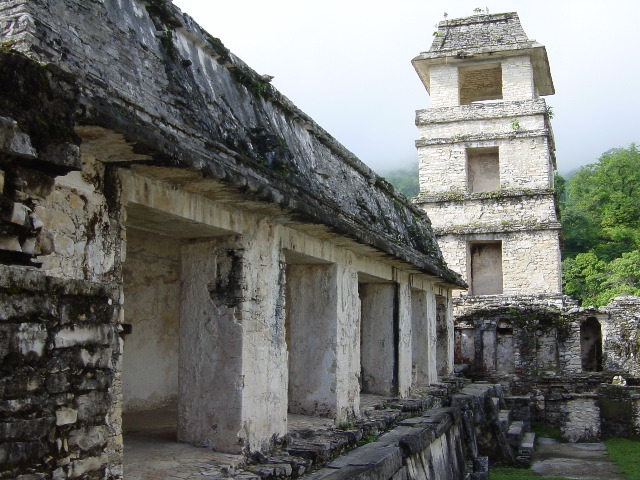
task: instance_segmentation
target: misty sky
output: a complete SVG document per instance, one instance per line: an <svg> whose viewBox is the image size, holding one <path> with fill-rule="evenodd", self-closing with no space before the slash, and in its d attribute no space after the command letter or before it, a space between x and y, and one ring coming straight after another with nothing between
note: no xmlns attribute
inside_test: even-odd
<svg viewBox="0 0 640 480"><path fill-rule="evenodd" d="M259 73L274 75L272 84L364 162L380 173L417 162L415 110L428 107L429 98L410 62L417 54L430 48L436 25L447 11L449 19L472 15L474 8L488 8L491 13L517 11L527 36L546 46L556 93L545 98L554 111L553 123L559 172L565 173L582 165L594 162L606 150L640 141L640 0L534 0L489 1L457 0L330 0L316 1L294 0L174 0L175 4Z"/></svg>

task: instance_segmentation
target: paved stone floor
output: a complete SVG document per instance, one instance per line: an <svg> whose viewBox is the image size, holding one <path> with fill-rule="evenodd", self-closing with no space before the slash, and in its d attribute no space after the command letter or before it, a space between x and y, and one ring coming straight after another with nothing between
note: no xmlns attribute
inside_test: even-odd
<svg viewBox="0 0 640 480"><path fill-rule="evenodd" d="M162 480L167 479L196 480L219 478L234 474L243 461L243 456L218 453L207 448L201 448L177 442L176 435L176 425L177 411L175 406L155 410L123 414L124 446L124 479L129 480ZM334 427L333 419L289 414L288 419L288 431L307 429L318 430ZM361 411L370 410L384 401L384 397L364 393L361 397ZM257 476L240 474L235 477L240 480L256 480Z"/></svg>
<svg viewBox="0 0 640 480"><path fill-rule="evenodd" d="M123 418L124 442L124 477L128 480L158 480L171 479L190 480L220 477L232 472L244 457L237 455L221 454L206 448L200 448L177 442L176 435L176 425L177 411L174 406L155 410L125 414Z"/></svg>
<svg viewBox="0 0 640 480"><path fill-rule="evenodd" d="M560 443L554 440L546 438L538 438L536 448L533 456L532 471L539 475L559 477L575 480L626 480L617 467L609 458L606 448L603 443L586 443L570 444Z"/></svg>

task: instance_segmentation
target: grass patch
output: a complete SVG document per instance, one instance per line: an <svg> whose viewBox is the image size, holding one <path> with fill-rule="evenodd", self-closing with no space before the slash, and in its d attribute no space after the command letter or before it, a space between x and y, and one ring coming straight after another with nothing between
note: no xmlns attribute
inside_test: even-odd
<svg viewBox="0 0 640 480"><path fill-rule="evenodd" d="M533 423L531 429L537 436L542 437L550 438L561 442L561 433L560 429L547 426L541 424Z"/></svg>
<svg viewBox="0 0 640 480"><path fill-rule="evenodd" d="M640 442L628 439L620 438L605 439L605 444L609 453L610 457L620 468L628 480L640 480Z"/></svg>
<svg viewBox="0 0 640 480"><path fill-rule="evenodd" d="M490 476L491 480L541 480L542 477L534 475L529 469L506 467L496 467L490 469ZM544 477L544 480L567 480L561 478L553 477Z"/></svg>

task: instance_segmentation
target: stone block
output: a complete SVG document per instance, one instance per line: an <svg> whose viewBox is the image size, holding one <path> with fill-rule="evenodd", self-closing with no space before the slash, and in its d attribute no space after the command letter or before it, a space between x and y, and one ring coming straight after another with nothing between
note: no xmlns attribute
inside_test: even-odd
<svg viewBox="0 0 640 480"><path fill-rule="evenodd" d="M103 468L108 462L108 458L106 454L103 454L99 456L85 458L81 459L71 462L69 469L69 478L76 478L81 477L90 472Z"/></svg>
<svg viewBox="0 0 640 480"><path fill-rule="evenodd" d="M9 443L4 443L0 445L0 463L4 465L16 465L24 462L28 460L31 464L37 464L40 458L42 458L48 451L46 446L40 442L11 442Z"/></svg>
<svg viewBox="0 0 640 480"><path fill-rule="evenodd" d="M17 252L21 252L22 248L20 244L19 239L17 236L4 235L0 235L0 250L10 251Z"/></svg>
<svg viewBox="0 0 640 480"><path fill-rule="evenodd" d="M102 349L97 349L94 354L85 349L81 349L78 354L78 360L84 367L107 368L111 368L112 364L112 348L106 348Z"/></svg>
<svg viewBox="0 0 640 480"><path fill-rule="evenodd" d="M18 351L25 356L32 354L40 358L44 353L48 336L48 331L45 325L28 323L24 323L19 326L14 338L14 341Z"/></svg>
<svg viewBox="0 0 640 480"><path fill-rule="evenodd" d="M4 117L0 117L0 151L10 154L26 158L36 158L36 152L31 144L30 137L23 132L21 132L16 121L10 118Z"/></svg>
<svg viewBox="0 0 640 480"><path fill-rule="evenodd" d="M109 325L89 325L85 326L74 326L61 329L55 336L54 342L55 348L66 348L78 346L93 345L108 345L110 341L110 333L112 329Z"/></svg>
<svg viewBox="0 0 640 480"><path fill-rule="evenodd" d="M74 409L66 408L60 408L56 413L56 425L60 426L65 425L76 423L78 419L78 410Z"/></svg>
<svg viewBox="0 0 640 480"><path fill-rule="evenodd" d="M36 240L36 244L35 248L39 253L41 255L49 255L55 251L55 247L54 236L52 232L44 228L42 228L38 233Z"/></svg>
<svg viewBox="0 0 640 480"><path fill-rule="evenodd" d="M13 419L8 421L0 422L0 441L17 440L31 440L40 439L48 434L53 426L53 417L43 417L45 418L25 419Z"/></svg>
<svg viewBox="0 0 640 480"><path fill-rule="evenodd" d="M67 392L70 387L69 374L66 372L59 372L61 373L50 374L46 380L46 388L49 393L60 393Z"/></svg>
<svg viewBox="0 0 640 480"><path fill-rule="evenodd" d="M368 467L376 478L389 478L397 472L402 466L402 453L400 447L385 445L378 442L373 442L355 450L343 456L336 459L327 465L331 468L356 467L361 466Z"/></svg>
<svg viewBox="0 0 640 480"><path fill-rule="evenodd" d="M23 253L31 255L35 255L39 253L39 252L36 247L37 247L37 241L35 237L28 237L21 242L21 248Z"/></svg>
<svg viewBox="0 0 640 480"><path fill-rule="evenodd" d="M42 389L44 385L44 379L42 376L38 376L21 374L16 374L12 376L0 379L0 397L12 397L33 395L37 391Z"/></svg>
<svg viewBox="0 0 640 480"><path fill-rule="evenodd" d="M404 466L390 478L392 479L390 480L409 480L409 475L408 470L406 466Z"/></svg>
<svg viewBox="0 0 640 480"><path fill-rule="evenodd" d="M101 421L108 412L111 402L111 397L105 392L95 391L87 394L78 396L76 400L78 407L78 419L85 422L97 421Z"/></svg>
<svg viewBox="0 0 640 480"><path fill-rule="evenodd" d="M95 426L93 427L85 427L85 428L72 431L69 436L69 445L79 447L82 451L87 451L97 447L101 447L105 444L108 434L106 427L102 426Z"/></svg>
<svg viewBox="0 0 640 480"><path fill-rule="evenodd" d="M31 211L28 207L21 203L14 202L5 217L5 220L9 222L17 225L24 226L28 225L29 216Z"/></svg>

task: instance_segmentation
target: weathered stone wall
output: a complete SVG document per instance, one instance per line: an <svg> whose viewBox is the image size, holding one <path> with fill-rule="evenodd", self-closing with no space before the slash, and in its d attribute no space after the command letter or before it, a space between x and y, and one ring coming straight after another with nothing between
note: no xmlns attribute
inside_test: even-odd
<svg viewBox="0 0 640 480"><path fill-rule="evenodd" d="M82 281L63 281L45 276L42 272L15 267L0 266L0 325L2 341L2 393L0 453L0 478L43 478L52 474L58 478L121 478L122 439L120 429L120 377L121 347L116 323L118 299L117 289Z"/></svg>
<svg viewBox="0 0 640 480"><path fill-rule="evenodd" d="M619 297L612 300L610 304L599 310L606 313L607 317L601 321L603 346L603 361L605 369L613 371L623 371L632 376L640 376L640 297Z"/></svg>
<svg viewBox="0 0 640 480"><path fill-rule="evenodd" d="M489 194L478 193L466 195L464 199L439 199L435 202L425 205L425 210L430 217L436 234L453 233L470 233L486 231L507 231L511 229L525 230L526 229L552 225L558 227L558 223L553 192L549 191L539 191L535 193L519 190L501 193ZM522 204L523 195L527 198L526 206Z"/></svg>
<svg viewBox="0 0 640 480"><path fill-rule="evenodd" d="M49 255L42 257L44 262L42 268L52 275L66 278L85 279L95 281L108 281L118 277L121 262L119 249L121 244L122 228L117 223L119 212L109 208L107 197L114 194L108 191L105 165L89 155L83 155L82 172L73 172L56 178L50 194L34 201L34 212L42 221L53 236L53 252Z"/></svg>
<svg viewBox="0 0 640 480"><path fill-rule="evenodd" d="M550 135L544 99L526 102L521 101L509 106L498 104L464 106L433 111L417 111L417 122L420 135L417 142L420 165L419 173L420 177L421 195L463 193L468 191L467 149L481 147L499 147L500 189L511 188L547 189L551 187L554 164L550 151Z"/></svg>
<svg viewBox="0 0 640 480"><path fill-rule="evenodd" d="M603 384L599 386L598 391L601 418L602 434L606 437L638 437L640 434L640 410L638 409L640 401L640 388L636 386Z"/></svg>
<svg viewBox="0 0 640 480"><path fill-rule="evenodd" d="M594 394L583 394L581 395L575 395L570 398L566 398L563 400L565 404L566 417L561 427L561 433L563 440L570 442L591 442L599 440L601 436L600 411L598 395Z"/></svg>
<svg viewBox="0 0 640 480"><path fill-rule="evenodd" d="M401 420L397 426L373 442L356 449L330 462L323 468L305 477L309 480L361 477L383 479L437 480L442 479L461 480L468 478L488 480L489 453L492 461L515 464L518 445L510 445L507 433L499 419L498 409L505 406L502 386L484 383L467 385L460 389L461 385L451 391L451 407L430 408L418 416ZM426 399L409 400L417 405ZM523 412L518 418L529 418ZM397 408L403 404L398 401Z"/></svg>
<svg viewBox="0 0 640 480"><path fill-rule="evenodd" d="M131 325L132 332L125 337L123 357L123 394L125 411L145 410L175 404L177 400L178 390L180 295L180 242L173 238L129 228L127 232L127 255L123 267L123 276L125 307L125 322Z"/></svg>
<svg viewBox="0 0 640 480"><path fill-rule="evenodd" d="M466 235L444 234L439 237L440 248L449 266L453 269L469 276L470 270L470 263L468 242L502 241L502 267L503 291L504 295L516 295L528 292L555 294L561 291L561 283L559 238L556 230L526 231L506 231L495 233L471 233Z"/></svg>

